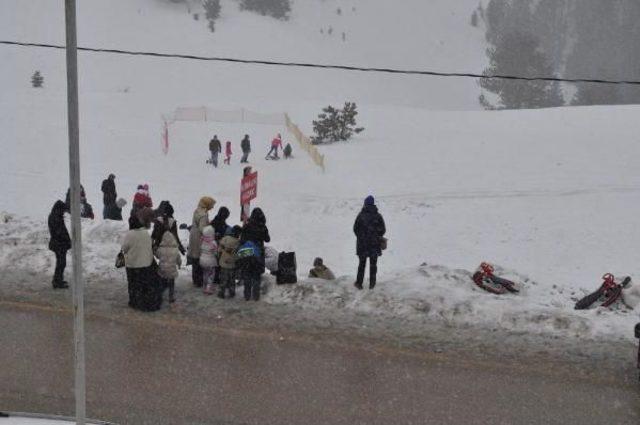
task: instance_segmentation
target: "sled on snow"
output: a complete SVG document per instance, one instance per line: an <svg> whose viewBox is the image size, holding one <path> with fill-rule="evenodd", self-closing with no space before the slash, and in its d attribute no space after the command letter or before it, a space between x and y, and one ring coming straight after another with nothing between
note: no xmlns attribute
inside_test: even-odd
<svg viewBox="0 0 640 425"><path fill-rule="evenodd" d="M603 282L599 288L576 302L575 307L576 310L581 310L590 308L594 303L600 303L600 307L609 307L621 299L623 290L625 288L630 284L631 280L629 276L625 277L620 283L616 282L615 277L610 273L608 273L603 276Z"/></svg>
<svg viewBox="0 0 640 425"><path fill-rule="evenodd" d="M517 293L520 291L516 288L516 284L510 280L495 276L495 270L494 266L486 262L482 262L474 274L472 278L475 284L482 289L488 292L499 295L509 293Z"/></svg>

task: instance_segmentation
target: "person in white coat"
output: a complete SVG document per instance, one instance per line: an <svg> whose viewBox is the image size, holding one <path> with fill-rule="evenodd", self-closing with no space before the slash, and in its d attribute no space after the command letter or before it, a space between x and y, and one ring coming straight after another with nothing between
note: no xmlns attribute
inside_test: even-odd
<svg viewBox="0 0 640 425"><path fill-rule="evenodd" d="M168 288L169 294L169 302L171 303L175 302L175 280L178 276L178 270L181 266L182 262L178 244L174 234L170 231L165 231L160 244L157 249L156 254L159 260L159 267L158 274L162 280L163 285L161 286Z"/></svg>
<svg viewBox="0 0 640 425"><path fill-rule="evenodd" d="M215 230L212 225L207 225L202 232L199 263L202 269L203 277L203 282L205 286L204 293L208 295L213 294L213 281L216 267L218 266L217 252L218 248L215 238Z"/></svg>

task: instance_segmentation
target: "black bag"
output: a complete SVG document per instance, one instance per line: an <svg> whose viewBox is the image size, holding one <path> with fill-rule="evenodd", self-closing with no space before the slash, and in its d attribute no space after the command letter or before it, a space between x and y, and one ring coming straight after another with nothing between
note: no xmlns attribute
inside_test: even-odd
<svg viewBox="0 0 640 425"><path fill-rule="evenodd" d="M125 267L125 257L123 252L121 250L117 255L115 263L115 267L117 268L121 268Z"/></svg>
<svg viewBox="0 0 640 425"><path fill-rule="evenodd" d="M278 257L278 271L276 275L276 284L292 284L297 283L297 277L296 273L297 267L295 252L281 252Z"/></svg>

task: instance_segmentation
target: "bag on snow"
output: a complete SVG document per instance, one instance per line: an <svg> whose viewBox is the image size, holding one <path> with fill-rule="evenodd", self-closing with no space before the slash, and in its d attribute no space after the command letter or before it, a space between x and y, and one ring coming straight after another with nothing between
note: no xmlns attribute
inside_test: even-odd
<svg viewBox="0 0 640 425"><path fill-rule="evenodd" d="M116 269L117 268L121 268L125 267L125 257L123 252L121 251L117 254L115 264Z"/></svg>
<svg viewBox="0 0 640 425"><path fill-rule="evenodd" d="M276 284L292 284L297 283L297 265L295 252L281 252L278 257L278 270L276 276Z"/></svg>

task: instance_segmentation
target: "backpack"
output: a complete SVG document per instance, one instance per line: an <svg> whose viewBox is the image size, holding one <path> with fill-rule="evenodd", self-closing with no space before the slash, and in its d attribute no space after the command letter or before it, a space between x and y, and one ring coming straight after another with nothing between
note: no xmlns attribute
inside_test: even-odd
<svg viewBox="0 0 640 425"><path fill-rule="evenodd" d="M278 257L278 270L276 274L276 284L292 284L297 283L297 274L296 276L297 265L295 252L281 252Z"/></svg>

